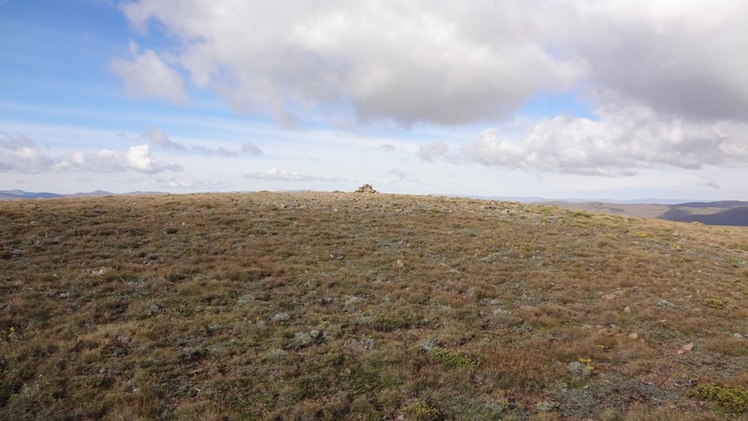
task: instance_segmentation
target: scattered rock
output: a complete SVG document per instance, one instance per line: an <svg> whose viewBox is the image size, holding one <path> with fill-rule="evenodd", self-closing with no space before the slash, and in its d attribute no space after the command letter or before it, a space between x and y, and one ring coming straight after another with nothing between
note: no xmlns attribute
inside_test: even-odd
<svg viewBox="0 0 748 421"><path fill-rule="evenodd" d="M552 410L557 406L555 403L547 401L541 401L536 404L536 409L537 409L542 412L547 412Z"/></svg>
<svg viewBox="0 0 748 421"><path fill-rule="evenodd" d="M329 253L329 257L332 259L339 260L341 260L345 258L345 254L341 253L343 252L336 251L334 251Z"/></svg>
<svg viewBox="0 0 748 421"><path fill-rule="evenodd" d="M304 332L297 332L294 337L294 344L298 347L304 347L312 343L314 339L310 333Z"/></svg>
<svg viewBox="0 0 748 421"><path fill-rule="evenodd" d="M401 260L398 259L395 264L394 266L397 267L401 268L405 266L405 262Z"/></svg>
<svg viewBox="0 0 748 421"><path fill-rule="evenodd" d="M330 339L329 334L315 329L308 332L297 332L294 337L294 347L299 348L305 347L312 344L320 344L325 342Z"/></svg>
<svg viewBox="0 0 748 421"><path fill-rule="evenodd" d="M631 312L631 308L628 306L627 305L624 309L625 314L626 313L630 313Z"/></svg>
<svg viewBox="0 0 748 421"><path fill-rule="evenodd" d="M690 342L687 344L682 346L681 349L678 350L677 353L679 355L685 354L687 352L691 352L694 348L695 345L694 342Z"/></svg>
<svg viewBox="0 0 748 421"><path fill-rule="evenodd" d="M493 313L496 316L505 316L509 314L509 311L502 308L498 308L494 310Z"/></svg>
<svg viewBox="0 0 748 421"><path fill-rule="evenodd" d="M573 362L568 364L567 367L572 374L579 375L583 377L588 377L591 375L591 371L586 364L584 364L578 361Z"/></svg>
<svg viewBox="0 0 748 421"><path fill-rule="evenodd" d="M162 309L161 307L156 304L152 304L146 311L146 314L149 316L154 316L161 313Z"/></svg>
<svg viewBox="0 0 748 421"><path fill-rule="evenodd" d="M437 341L434 339L423 339L418 342L418 346L423 350L428 351L434 349L438 347Z"/></svg>
<svg viewBox="0 0 748 421"><path fill-rule="evenodd" d="M272 316L272 320L276 322L284 322L289 320L291 318L290 317L287 313L283 312L279 313L278 313Z"/></svg>
<svg viewBox="0 0 748 421"><path fill-rule="evenodd" d="M365 349L369 350L372 349L376 346L376 342L374 339L370 338L364 338L361 340L361 344Z"/></svg>
<svg viewBox="0 0 748 421"><path fill-rule="evenodd" d="M216 333L220 330L220 325L215 323L205 326L208 336L210 336Z"/></svg>
<svg viewBox="0 0 748 421"><path fill-rule="evenodd" d="M675 307L674 304L664 299L659 299L657 303L657 305L663 308L667 308L669 309Z"/></svg>
<svg viewBox="0 0 748 421"><path fill-rule="evenodd" d="M272 359L282 359L288 356L288 352L284 350L280 349L273 349L275 350L270 351L269 356Z"/></svg>
<svg viewBox="0 0 748 421"><path fill-rule="evenodd" d="M351 306L358 303L362 301L361 297L355 296L345 296L345 300L344 305L347 307Z"/></svg>
<svg viewBox="0 0 748 421"><path fill-rule="evenodd" d="M627 336L631 339L638 339L639 337L640 336L636 333L631 333Z"/></svg>
<svg viewBox="0 0 748 421"><path fill-rule="evenodd" d="M243 306L255 300L254 296L253 296L249 294L245 294L247 295L243 295L237 299L237 305L242 306Z"/></svg>
<svg viewBox="0 0 748 421"><path fill-rule="evenodd" d="M602 335L620 337L625 336L624 330L615 325L610 325L599 330L598 333Z"/></svg>
<svg viewBox="0 0 748 421"><path fill-rule="evenodd" d="M355 193L359 193L374 194L379 193L369 184L365 184L356 190L355 189Z"/></svg>

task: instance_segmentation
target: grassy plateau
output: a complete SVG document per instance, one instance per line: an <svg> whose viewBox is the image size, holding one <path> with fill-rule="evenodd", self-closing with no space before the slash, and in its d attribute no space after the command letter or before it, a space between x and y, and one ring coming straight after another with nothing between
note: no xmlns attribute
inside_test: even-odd
<svg viewBox="0 0 748 421"><path fill-rule="evenodd" d="M261 193L209 194L4 201L0 205L0 417L7 420L246 420L350 419L355 420L715 420L748 418L748 229L588 213L547 206L453 198L356 193Z"/></svg>

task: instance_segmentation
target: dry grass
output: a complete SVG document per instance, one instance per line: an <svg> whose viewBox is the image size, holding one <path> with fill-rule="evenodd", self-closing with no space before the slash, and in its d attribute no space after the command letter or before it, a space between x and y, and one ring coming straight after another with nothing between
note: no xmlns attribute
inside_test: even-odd
<svg viewBox="0 0 748 421"><path fill-rule="evenodd" d="M369 419L657 419L721 419L745 406L723 403L726 395L742 397L748 385L748 230L583 213L546 206L449 198L333 193L253 193L0 202L0 419Z"/></svg>

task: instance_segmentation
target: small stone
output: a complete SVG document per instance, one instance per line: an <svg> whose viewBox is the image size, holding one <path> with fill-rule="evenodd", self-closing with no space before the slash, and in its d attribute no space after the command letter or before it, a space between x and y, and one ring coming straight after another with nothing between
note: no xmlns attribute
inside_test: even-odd
<svg viewBox="0 0 748 421"><path fill-rule="evenodd" d="M502 308L498 308L494 310L493 313L496 316L504 316L509 314L509 311Z"/></svg>
<svg viewBox="0 0 748 421"><path fill-rule="evenodd" d="M568 364L567 369L573 374L577 374L583 377L589 377L591 373L590 369L588 369L587 365L577 361Z"/></svg>
<svg viewBox="0 0 748 421"><path fill-rule="evenodd" d="M272 316L272 320L276 322L282 322L287 321L291 318L290 317L287 313L281 312L282 313L278 313Z"/></svg>
<svg viewBox="0 0 748 421"><path fill-rule="evenodd" d="M401 268L405 266L405 263L401 260L398 259L395 264L395 266Z"/></svg>
<svg viewBox="0 0 748 421"><path fill-rule="evenodd" d="M243 295L237 299L237 305L242 306L246 305L254 300L253 296L249 294L244 294L246 295Z"/></svg>
<svg viewBox="0 0 748 421"><path fill-rule="evenodd" d="M437 341L434 339L423 339L417 343L422 350L428 351L434 349L438 347Z"/></svg>
<svg viewBox="0 0 748 421"><path fill-rule="evenodd" d="M553 410L555 408L555 404L551 402L545 401L541 401L543 402L539 402L536 404L536 408L540 411L545 412Z"/></svg>
<svg viewBox="0 0 748 421"><path fill-rule="evenodd" d="M638 339L639 337L640 336L636 333L632 333L627 336L631 339Z"/></svg>
<svg viewBox="0 0 748 421"><path fill-rule="evenodd" d="M674 304L664 299L659 299L657 305L664 308L673 308L674 306Z"/></svg>
<svg viewBox="0 0 748 421"><path fill-rule="evenodd" d="M304 347L312 343L314 338L308 333L304 332L297 332L295 335L294 340L295 344L299 347Z"/></svg>
<svg viewBox="0 0 748 421"><path fill-rule="evenodd" d="M625 314L626 313L630 313L631 312L631 308L628 306L627 305L624 309Z"/></svg>
<svg viewBox="0 0 748 421"><path fill-rule="evenodd" d="M682 347L683 350L688 352L692 351L695 345L693 342L690 342Z"/></svg>
<svg viewBox="0 0 748 421"><path fill-rule="evenodd" d="M271 351L269 355L271 359L282 359L288 356L288 352L284 350L280 349L276 349L272 351Z"/></svg>
<svg viewBox="0 0 748 421"><path fill-rule="evenodd" d="M368 338L364 338L361 340L361 344L365 349L369 350L372 349L376 346L376 342L374 339Z"/></svg>

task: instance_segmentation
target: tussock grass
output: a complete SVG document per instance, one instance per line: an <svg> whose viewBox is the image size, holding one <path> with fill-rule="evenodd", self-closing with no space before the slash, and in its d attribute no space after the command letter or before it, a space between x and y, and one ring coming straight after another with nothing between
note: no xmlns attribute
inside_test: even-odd
<svg viewBox="0 0 748 421"><path fill-rule="evenodd" d="M451 198L337 193L265 193L91 198L0 202L0 419L426 419L721 419L723 407L739 416L745 412L744 392L748 385L748 230L605 215L514 203Z"/></svg>

